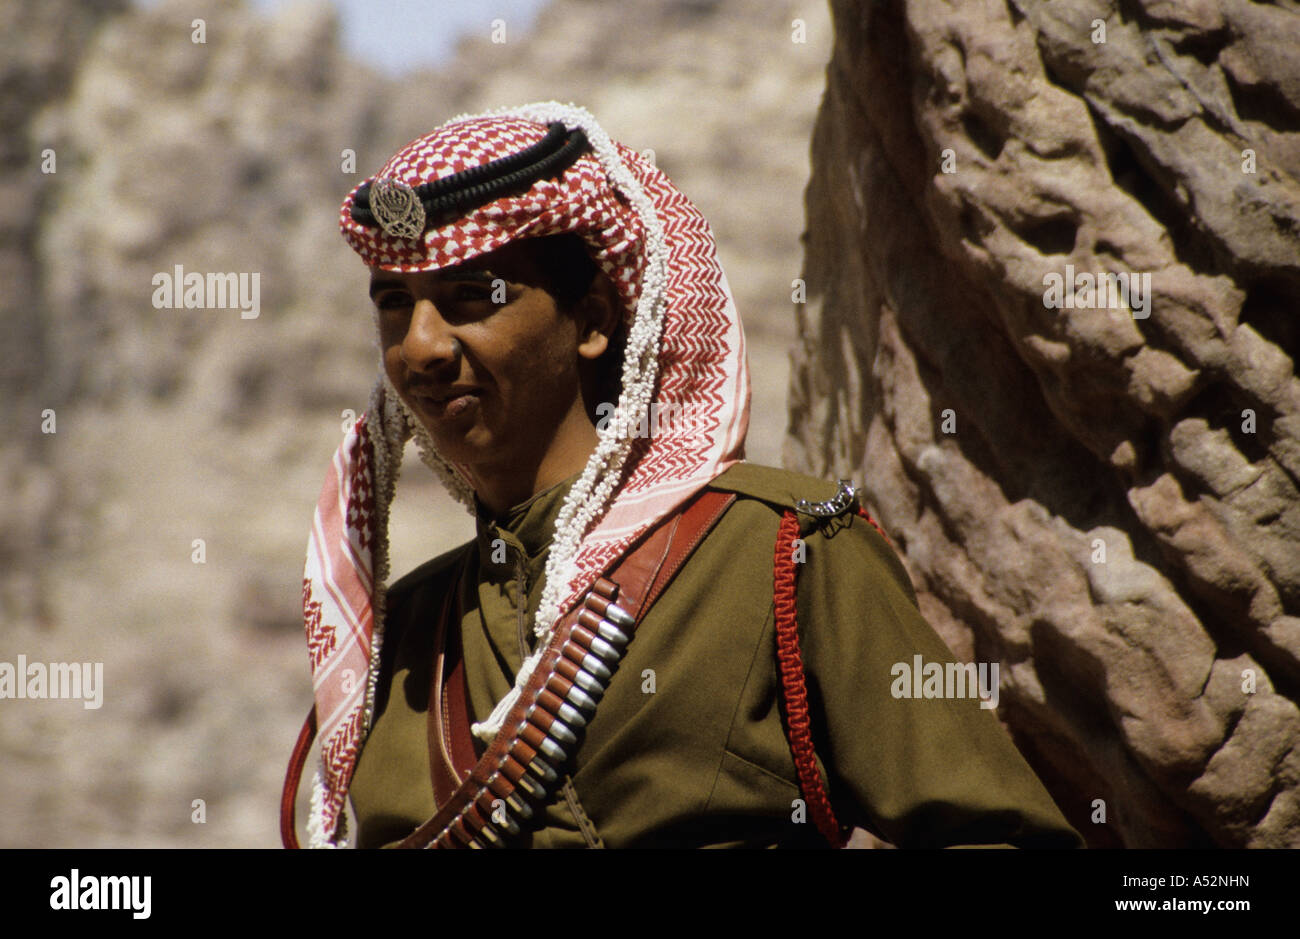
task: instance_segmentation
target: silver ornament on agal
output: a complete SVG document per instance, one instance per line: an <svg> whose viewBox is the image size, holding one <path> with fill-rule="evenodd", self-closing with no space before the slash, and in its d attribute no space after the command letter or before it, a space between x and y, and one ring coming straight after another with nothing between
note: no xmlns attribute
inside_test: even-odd
<svg viewBox="0 0 1300 939"><path fill-rule="evenodd" d="M390 179L376 179L372 184L369 195L371 212L385 233L394 238L417 240L422 236L426 219L424 208L414 189L401 181Z"/></svg>

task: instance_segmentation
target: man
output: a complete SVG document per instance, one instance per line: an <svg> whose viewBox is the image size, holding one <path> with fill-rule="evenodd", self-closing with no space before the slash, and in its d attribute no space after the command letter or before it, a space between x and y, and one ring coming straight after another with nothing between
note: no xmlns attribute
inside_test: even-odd
<svg viewBox="0 0 1300 939"><path fill-rule="evenodd" d="M317 721L323 748L309 828L313 845L625 847L840 845L853 825L903 846L964 844L1075 845L1080 841L974 691L958 696L895 696L896 668L920 658L942 670L953 657L920 616L906 572L847 487L742 461L750 398L743 335L705 220L654 166L607 137L587 111L550 103L457 120L409 144L343 202L343 235L369 266L384 369L367 414L340 447L314 522L303 595L317 704L296 749L282 807L285 842L293 845L292 797ZM387 512L404 441L414 435L426 463L477 517L477 538L385 587ZM358 830L353 842L343 811L350 797Z"/></svg>

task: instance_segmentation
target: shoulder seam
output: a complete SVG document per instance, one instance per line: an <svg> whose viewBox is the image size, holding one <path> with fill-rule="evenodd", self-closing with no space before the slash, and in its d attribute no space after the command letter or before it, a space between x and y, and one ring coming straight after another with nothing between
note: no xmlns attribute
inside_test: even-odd
<svg viewBox="0 0 1300 939"><path fill-rule="evenodd" d="M836 484L828 480L777 467L772 467L745 462L735 464L708 484L709 488L732 492L741 497L758 500L780 508L798 511L797 503L801 500L818 501L835 493ZM799 489L807 490L800 494Z"/></svg>

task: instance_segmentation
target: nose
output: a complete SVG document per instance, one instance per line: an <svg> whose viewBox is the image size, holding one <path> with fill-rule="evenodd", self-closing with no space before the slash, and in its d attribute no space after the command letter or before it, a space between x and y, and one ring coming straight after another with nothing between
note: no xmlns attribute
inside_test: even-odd
<svg viewBox="0 0 1300 939"><path fill-rule="evenodd" d="M450 325L442 316L433 302L426 297L415 302L407 330L400 348L401 358L408 368L417 372L428 372L459 359L460 345Z"/></svg>

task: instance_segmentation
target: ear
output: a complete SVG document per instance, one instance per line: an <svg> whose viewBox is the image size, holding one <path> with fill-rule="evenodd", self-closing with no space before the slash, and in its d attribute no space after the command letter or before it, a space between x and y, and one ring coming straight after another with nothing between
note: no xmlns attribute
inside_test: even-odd
<svg viewBox="0 0 1300 939"><path fill-rule="evenodd" d="M610 340L617 330L622 313L622 303L612 282L603 271L598 270L586 295L578 304L579 320L582 331L582 340L578 348L579 354L584 358L592 360L599 358L609 348Z"/></svg>

